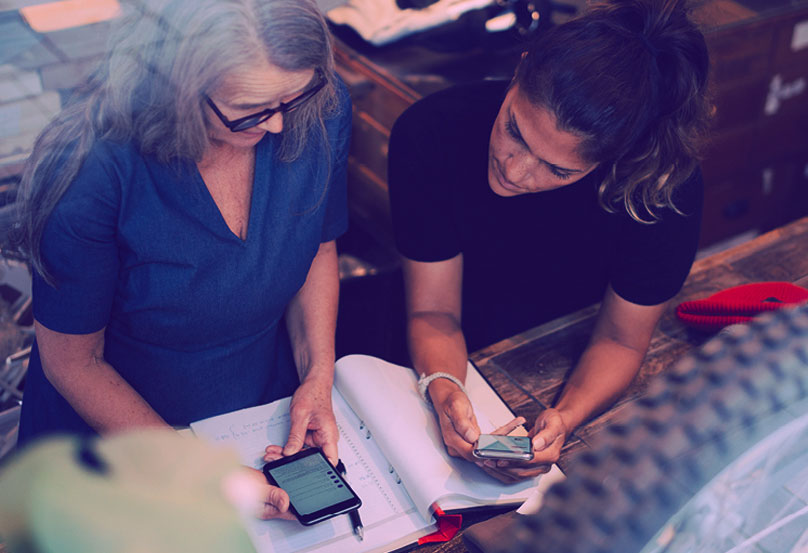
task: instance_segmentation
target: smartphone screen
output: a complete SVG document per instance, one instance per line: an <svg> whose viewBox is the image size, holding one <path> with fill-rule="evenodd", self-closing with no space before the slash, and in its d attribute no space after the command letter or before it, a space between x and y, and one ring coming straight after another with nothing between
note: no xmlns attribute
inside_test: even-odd
<svg viewBox="0 0 808 553"><path fill-rule="evenodd" d="M531 438L527 436L513 436L486 434L481 434L473 451L474 456L487 459L509 459L528 460L532 459L533 455Z"/></svg>
<svg viewBox="0 0 808 553"><path fill-rule="evenodd" d="M302 524L310 525L357 508L361 505L361 500L332 466L319 448L308 448L295 455L274 461L265 465L264 472L269 482L285 490L289 496L292 510Z"/></svg>

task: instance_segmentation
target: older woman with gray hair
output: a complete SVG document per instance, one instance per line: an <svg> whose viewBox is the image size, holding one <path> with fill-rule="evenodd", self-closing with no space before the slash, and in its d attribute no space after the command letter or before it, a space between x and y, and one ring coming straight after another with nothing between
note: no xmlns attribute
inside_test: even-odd
<svg viewBox="0 0 808 553"><path fill-rule="evenodd" d="M135 427L186 425L195 420L291 396L291 429L286 445L268 449L270 455L293 454L305 444L320 446L336 462L338 433L331 405L335 328L339 286L335 240L347 227L345 169L350 131L350 101L344 85L335 74L328 28L313 0L164 0L134 3L112 37L110 53L75 98L39 136L20 185L22 239L34 269L34 311L36 334L22 412L19 443L56 432L107 434ZM276 489L269 494L264 517L284 515L287 499Z"/></svg>

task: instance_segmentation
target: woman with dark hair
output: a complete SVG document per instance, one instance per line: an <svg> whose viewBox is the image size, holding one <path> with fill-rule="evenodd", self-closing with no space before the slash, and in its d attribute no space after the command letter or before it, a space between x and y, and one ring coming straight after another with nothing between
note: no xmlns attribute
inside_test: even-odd
<svg viewBox="0 0 808 553"><path fill-rule="evenodd" d="M143 426L182 426L199 419L292 395L290 435L282 453L293 454L306 443L320 446L336 462L338 433L331 406L338 279L335 239L347 228L345 169L350 130L350 103L346 88L334 71L329 29L313 0L163 0L131 3L129 12L111 38L111 51L85 87L38 138L21 182L22 238L35 270L33 290L36 343L32 352L20 427L20 443L54 432L107 433ZM278 514L270 504L264 515Z"/></svg>
<svg viewBox="0 0 808 553"><path fill-rule="evenodd" d="M702 179L696 160L708 127L712 107L707 96L708 56L703 36L691 22L682 0L630 0L596 4L580 17L541 33L523 56L511 83L491 81L454 87L417 102L398 121L391 136L389 177L396 239L403 261L407 298L408 337L412 361L434 405L448 452L476 462L497 478L507 481L536 476L555 462L566 439L576 427L611 404L626 389L639 370L657 322L687 276L696 251L701 213ZM470 453L479 431L470 403L463 391L467 353L600 300L601 306L591 338L554 406L543 411L530 429L535 454L532 462L477 462ZM522 420L517 420L501 430L509 431Z"/></svg>

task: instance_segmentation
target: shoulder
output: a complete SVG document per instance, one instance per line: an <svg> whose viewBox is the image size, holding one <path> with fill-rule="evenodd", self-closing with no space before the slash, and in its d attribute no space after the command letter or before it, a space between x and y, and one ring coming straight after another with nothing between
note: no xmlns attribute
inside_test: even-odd
<svg viewBox="0 0 808 553"><path fill-rule="evenodd" d="M134 143L99 139L90 148L83 160L78 172L58 204L64 207L70 204L77 204L81 206L104 204L110 206L117 204L127 188L138 179L148 178L151 172L143 169L147 158L141 154Z"/></svg>
<svg viewBox="0 0 808 553"><path fill-rule="evenodd" d="M410 159L414 156L437 160L456 160L462 164L471 156L483 155L487 148L491 130L507 88L507 81L484 81L454 86L425 97L408 108L396 121L391 131L389 147L391 161L400 156Z"/></svg>
<svg viewBox="0 0 808 553"><path fill-rule="evenodd" d="M103 139L98 139L90 148L79 172L79 177L88 172L95 174L102 173L113 178L119 178L131 173L134 166L144 158L132 141L121 142Z"/></svg>
<svg viewBox="0 0 808 553"><path fill-rule="evenodd" d="M429 132L433 129L455 126L473 126L477 123L495 118L507 89L508 81L492 80L456 85L437 92L417 101L400 116L394 125L393 132L404 132L415 129L422 129L422 132Z"/></svg>
<svg viewBox="0 0 808 553"><path fill-rule="evenodd" d="M677 209L687 216L690 215L699 216L701 212L702 208L704 192L704 182L701 168L697 165L689 177L682 182L674 191L672 198L673 202Z"/></svg>
<svg viewBox="0 0 808 553"><path fill-rule="evenodd" d="M335 109L325 118L327 122L334 122L340 125L350 121L352 113L352 104L350 94L347 86L341 77L335 73L336 78L335 81L336 105Z"/></svg>

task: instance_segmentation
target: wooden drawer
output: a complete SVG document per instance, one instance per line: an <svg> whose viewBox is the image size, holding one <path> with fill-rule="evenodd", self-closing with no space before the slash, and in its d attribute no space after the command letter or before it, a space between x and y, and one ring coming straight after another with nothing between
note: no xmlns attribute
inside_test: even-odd
<svg viewBox="0 0 808 553"><path fill-rule="evenodd" d="M778 162L739 172L727 178L706 184L700 248L752 229L762 230L770 225L769 221L774 219L784 212L784 208L792 194L794 172L791 164L787 162Z"/></svg>
<svg viewBox="0 0 808 553"><path fill-rule="evenodd" d="M777 71L791 67L801 67L808 72L808 7L795 13L780 25L777 31L775 47L773 69Z"/></svg>
<svg viewBox="0 0 808 553"><path fill-rule="evenodd" d="M705 182L708 186L712 183L722 180L728 175L733 175L744 171L752 158L753 144L755 127L749 126L745 128L731 130L721 133L717 133L712 136L701 165L704 174Z"/></svg>
<svg viewBox="0 0 808 553"><path fill-rule="evenodd" d="M785 157L796 156L808 151L808 105L802 105L803 101L792 100L790 104L784 102L779 112L774 115L761 117L755 122L744 127L721 130L714 133L707 148L702 164L707 184L738 173L768 164Z"/></svg>
<svg viewBox="0 0 808 553"><path fill-rule="evenodd" d="M788 156L798 155L802 152L808 152L808 101L808 94L799 104L795 102L788 104L784 103L780 111L759 126L751 140L753 159L765 161L773 159L778 159Z"/></svg>
<svg viewBox="0 0 808 553"><path fill-rule="evenodd" d="M714 100L716 107L716 113L713 125L713 132L750 124L764 116L764 110L769 91L771 76L767 75L755 78L737 82L729 86L714 86Z"/></svg>
<svg viewBox="0 0 808 553"><path fill-rule="evenodd" d="M787 195L782 204L772 211L764 222L763 230L771 230L795 219L808 215L808 150L800 154L785 159L777 166L787 173L791 183Z"/></svg>
<svg viewBox="0 0 808 553"><path fill-rule="evenodd" d="M734 82L747 80L751 77L768 75L775 46L775 41L770 28L763 26L751 27L723 29L707 35L706 38L711 58L713 79L722 85L726 85Z"/></svg>
<svg viewBox="0 0 808 553"><path fill-rule="evenodd" d="M356 225L366 232L374 236L379 243L385 246L394 248L392 225L387 184L363 164L361 159L351 154L348 160L348 201L351 223Z"/></svg>
<svg viewBox="0 0 808 553"><path fill-rule="evenodd" d="M715 129L722 130L730 127L743 126L760 119L770 126L779 126L787 123L796 114L808 112L808 6L794 13L778 17L769 22L759 22L752 25L718 31L715 35L708 35L713 67L713 87L717 109ZM782 116L784 121L779 121L773 116Z"/></svg>
<svg viewBox="0 0 808 553"><path fill-rule="evenodd" d="M363 114L369 120L373 120L378 127L387 129L389 131L400 114L415 101L405 99L379 84L369 83L365 86L356 87L351 89L351 94L354 105L355 112Z"/></svg>
<svg viewBox="0 0 808 553"><path fill-rule="evenodd" d="M394 248L387 182L387 159L390 130L400 114L420 97L414 90L388 72L361 56L355 54L337 44L335 51L337 70L348 86L353 105L353 128L348 167L348 199L351 222L369 233L382 245Z"/></svg>
<svg viewBox="0 0 808 553"><path fill-rule="evenodd" d="M354 112L351 145L351 154L362 160L363 164L383 182L387 183L387 159L390 130L381 126L364 112L358 111L355 107Z"/></svg>
<svg viewBox="0 0 808 553"><path fill-rule="evenodd" d="M419 94L403 82L381 68L374 65L365 58L357 55L352 55L338 46L335 50L336 69L346 82L350 91L355 113L364 113L366 117L375 121L379 127L390 129L397 118L406 108L420 98Z"/></svg>

